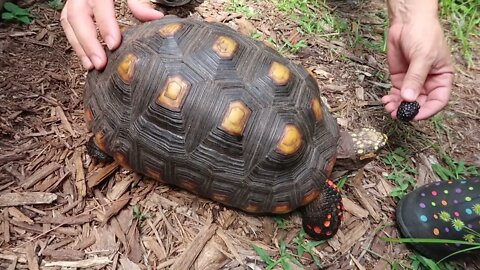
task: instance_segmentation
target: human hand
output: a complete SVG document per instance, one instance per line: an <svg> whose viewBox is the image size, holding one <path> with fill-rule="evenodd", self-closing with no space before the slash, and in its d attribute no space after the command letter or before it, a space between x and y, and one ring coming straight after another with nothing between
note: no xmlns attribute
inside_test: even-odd
<svg viewBox="0 0 480 270"><path fill-rule="evenodd" d="M412 121L424 120L434 115L443 109L447 104L451 93L454 75L454 71L447 43L443 35L443 31L438 18L423 16L404 22L392 22L389 31L387 41L387 59L391 76L392 88L388 95L381 98L386 110L395 120L398 107L402 101L412 102L416 100L420 106L420 110Z"/></svg>
<svg viewBox="0 0 480 270"><path fill-rule="evenodd" d="M65 32L66 36L72 47L80 59L83 66L89 70L94 68L100 70L104 68L107 62L106 54L97 37L95 22L97 23L100 33L107 46L111 50L115 50L121 44L121 35L119 27L115 17L114 0L67 0L61 14L61 24ZM133 15L138 19L142 21L147 21L162 18L164 14L154 9L149 0L128 0L127 4Z"/></svg>

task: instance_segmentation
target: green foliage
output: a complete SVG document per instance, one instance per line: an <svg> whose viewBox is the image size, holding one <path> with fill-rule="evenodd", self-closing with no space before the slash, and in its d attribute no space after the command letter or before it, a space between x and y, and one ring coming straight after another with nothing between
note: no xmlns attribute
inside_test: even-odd
<svg viewBox="0 0 480 270"><path fill-rule="evenodd" d="M473 58L474 54L473 50L475 46L474 39L473 37L480 38L480 10L478 0L444 0L440 1L442 18L450 25L453 38L459 50L467 62L469 67L473 66L474 62Z"/></svg>
<svg viewBox="0 0 480 270"><path fill-rule="evenodd" d="M48 3L50 7L54 9L59 10L63 9L64 5L64 4L63 0L50 0Z"/></svg>
<svg viewBox="0 0 480 270"><path fill-rule="evenodd" d="M261 259L267 265L265 269L269 270L275 268L279 266L283 269L287 270L290 269L296 269L303 266L301 262L296 258L302 258L305 253L307 253L312 257L314 262L317 267L322 268L321 262L319 256L314 249L324 241L310 241L304 238L306 234L303 229L299 233L299 234L294 240L294 244L296 244L296 254L292 253L292 251L288 249L286 244L282 239L279 243L278 250L278 258L272 258L265 250L260 247L256 245L252 244L253 249L254 249ZM291 266L295 265L296 267Z"/></svg>
<svg viewBox="0 0 480 270"><path fill-rule="evenodd" d="M406 149L399 147L392 152L383 157L382 156L382 161L387 165L391 166L393 170L387 177L387 179L392 181L397 185L392 191L390 195L395 198L399 199L408 193L410 189L414 188L416 184L414 177L418 174L417 170L413 166L411 159L411 154Z"/></svg>
<svg viewBox="0 0 480 270"><path fill-rule="evenodd" d="M322 1L296 0L279 0L276 4L278 10L291 14L289 18L298 23L299 27L303 32L308 34L317 33L339 33L344 31L349 27L346 21L336 16L322 5Z"/></svg>
<svg viewBox="0 0 480 270"><path fill-rule="evenodd" d="M134 205L136 206L133 206L133 218L139 220L137 221L142 222L148 218L149 218L149 215L145 213L143 213L138 205Z"/></svg>
<svg viewBox="0 0 480 270"><path fill-rule="evenodd" d="M29 11L20 7L19 6L15 4L10 2L6 2L3 7L4 7L5 11L1 14L2 19L5 20L15 20L24 24L30 24L31 22L31 15Z"/></svg>
<svg viewBox="0 0 480 270"><path fill-rule="evenodd" d="M230 4L227 8L228 11L230 11L243 14L245 17L250 18L258 16L258 12L247 4L246 1L242 0L231 0L230 3Z"/></svg>
<svg viewBox="0 0 480 270"><path fill-rule="evenodd" d="M442 160L444 163L444 165L440 164L432 164L432 170L443 180L451 180L458 179L466 177L475 176L479 176L480 172L476 166L472 165L468 167L464 161L458 161L445 154L443 151L440 151L442 156Z"/></svg>

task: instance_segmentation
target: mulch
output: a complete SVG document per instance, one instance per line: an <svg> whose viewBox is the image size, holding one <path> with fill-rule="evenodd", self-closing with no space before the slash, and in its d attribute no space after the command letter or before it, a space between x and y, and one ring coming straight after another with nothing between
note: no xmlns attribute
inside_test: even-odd
<svg viewBox="0 0 480 270"><path fill-rule="evenodd" d="M302 224L297 213L284 216L285 222L280 226L278 220L269 216L253 216L198 197L180 189L164 185L121 168L117 163L96 165L86 153L85 144L89 137L84 118L82 96L86 74L65 38L59 22L60 13L41 1L30 8L36 19L29 25L0 22L0 269L264 269L266 265L251 246L256 245L275 258L283 240L291 253L296 254L296 240ZM378 74L387 72L384 54L358 49L350 50L345 42L324 37L302 36L287 15L275 12L271 3L263 1L252 4L263 13L261 18L246 18L241 14L225 11L228 2L214 0L190 9L170 10L175 14L224 23L245 34L259 31L264 39L287 40L293 44L303 38L311 45L295 54L286 52L286 56L312 71L323 90L324 97L341 126L348 129L368 125L388 133L391 139L387 152L399 146L408 147L416 154L413 161L421 173L417 180L419 184L437 180L437 176L430 169L435 160L431 142L440 141L450 155L470 163L480 165L479 111L480 105L479 70L460 67L451 104L442 114L444 130L440 133L429 123L409 125L394 122L385 115L379 99L389 88L389 84L377 78ZM345 221L337 235L314 250L325 269L387 269L392 261L407 261L409 250L403 245L387 243L381 237L399 237L393 220L396 202L388 195L395 185L384 177L390 170L379 159L361 170L351 173L344 189ZM129 14L124 1L118 1L117 12L120 24L126 26L137 23ZM298 258L307 269L318 269L311 256L307 253ZM480 269L478 262L470 261L458 265L470 269ZM363 23L381 26L374 18L362 17ZM375 3L370 9L380 9L382 3ZM339 10L347 17L353 14ZM291 263L292 269L301 269Z"/></svg>

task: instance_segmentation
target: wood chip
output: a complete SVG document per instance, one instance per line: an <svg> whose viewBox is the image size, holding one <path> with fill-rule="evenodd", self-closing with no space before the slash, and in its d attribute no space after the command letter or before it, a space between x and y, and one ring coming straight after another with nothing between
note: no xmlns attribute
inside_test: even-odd
<svg viewBox="0 0 480 270"><path fill-rule="evenodd" d="M9 154L0 155L0 166L1 166L9 162L23 159L27 156L26 155L25 153L7 153Z"/></svg>
<svg viewBox="0 0 480 270"><path fill-rule="evenodd" d="M205 245L212 237L216 233L217 227L215 224L211 223L211 224L205 226L192 241L187 248L175 262L170 268L171 270L184 269L189 269L193 264Z"/></svg>
<svg viewBox="0 0 480 270"><path fill-rule="evenodd" d="M342 202L345 208L345 210L354 215L360 218L364 218L368 216L369 212L358 205L356 203L345 197L343 199L342 197Z"/></svg>
<svg viewBox="0 0 480 270"><path fill-rule="evenodd" d="M349 254L351 259L357 267L360 270L366 270L364 266L360 264L360 262L351 254Z"/></svg>
<svg viewBox="0 0 480 270"><path fill-rule="evenodd" d="M143 239L142 240L146 248L150 250L155 254L157 261L161 261L165 259L167 257L164 249L160 246L155 237L143 237Z"/></svg>
<svg viewBox="0 0 480 270"><path fill-rule="evenodd" d="M94 220L95 215L91 214L80 214L82 215L74 216L64 216L48 217L44 217L39 221L42 223L56 224L69 225L76 225L88 223Z"/></svg>
<svg viewBox="0 0 480 270"><path fill-rule="evenodd" d="M88 188L92 188L96 186L106 179L107 178L114 172L119 168L119 164L117 162L113 162L108 165L102 168L98 171L94 173L90 176L88 176L87 184Z"/></svg>
<svg viewBox="0 0 480 270"><path fill-rule="evenodd" d="M112 262L108 257L96 257L94 258L77 261L63 261L45 262L44 266L47 267L58 267L73 268L90 269L96 267L102 267Z"/></svg>
<svg viewBox="0 0 480 270"><path fill-rule="evenodd" d="M119 212L127 205L131 198L130 194L129 193L125 193L124 195L117 200L113 202L103 215L101 217L101 224L102 226L106 224L110 219L111 217L115 216Z"/></svg>
<svg viewBox="0 0 480 270"><path fill-rule="evenodd" d="M9 243L10 241L10 224L9 219L8 212L9 211L5 210L3 212L3 238L6 243Z"/></svg>
<svg viewBox="0 0 480 270"><path fill-rule="evenodd" d="M80 260L84 259L85 253L85 252L77 250L69 249L61 249L55 250L47 248L48 249L43 250L42 255L49 258L51 260L64 260L69 261L76 260Z"/></svg>
<svg viewBox="0 0 480 270"><path fill-rule="evenodd" d="M47 204L51 203L57 199L57 195L53 193L39 192L19 192L17 193L5 193L0 195L0 207L11 206L33 205L36 204Z"/></svg>
<svg viewBox="0 0 480 270"><path fill-rule="evenodd" d="M78 194L81 198L85 197L87 193L87 189L86 185L85 176L81 154L80 150L76 150L73 157L73 160L75 167L76 172L75 177L75 185L77 189L78 193Z"/></svg>
<svg viewBox="0 0 480 270"><path fill-rule="evenodd" d="M25 247L25 251L27 258L28 266L29 270L39 270L39 262L34 250L34 246L32 242L28 242Z"/></svg>
<svg viewBox="0 0 480 270"><path fill-rule="evenodd" d="M59 106L56 107L56 111L57 117L59 117L61 121L61 122L64 127L74 138L78 136L77 135L74 131L62 108Z"/></svg>
<svg viewBox="0 0 480 270"><path fill-rule="evenodd" d="M35 222L32 220L24 214L21 211L14 207L9 207L8 209L8 213L14 218L19 221L25 222L29 224L33 224Z"/></svg>
<svg viewBox="0 0 480 270"><path fill-rule="evenodd" d="M127 258L123 258L119 259L121 265L123 269L124 270L141 270L141 268L135 263L131 261Z"/></svg>
<svg viewBox="0 0 480 270"><path fill-rule="evenodd" d="M61 164L54 162L51 163L42 167L42 168L26 179L25 180L25 181L21 186L25 189L32 187L34 185L45 178L52 173L61 168Z"/></svg>
<svg viewBox="0 0 480 270"><path fill-rule="evenodd" d="M340 253L344 254L346 252L357 243L362 236L370 229L370 225L368 221L364 222L359 221L353 228L353 229L347 232L342 240L343 242L340 249Z"/></svg>

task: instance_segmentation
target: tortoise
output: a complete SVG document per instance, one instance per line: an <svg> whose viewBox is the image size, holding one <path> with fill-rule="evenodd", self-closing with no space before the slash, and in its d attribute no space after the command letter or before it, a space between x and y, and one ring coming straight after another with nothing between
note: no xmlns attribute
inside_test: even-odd
<svg viewBox="0 0 480 270"><path fill-rule="evenodd" d="M122 45L113 53L108 52L108 63L103 71L89 71L85 85L84 102L86 124L93 135L86 144L89 155L99 162L111 162L112 158L123 167L146 176L187 190L200 196L246 212L267 215L288 213L300 208L303 229L314 239L328 239L336 233L341 223L343 207L340 192L330 177L334 165L351 170L362 166L376 157L379 150L386 142L387 136L368 127L349 132L341 129L320 96L320 89L314 77L304 68L292 62L267 45L244 35L223 24L173 16L167 16L161 19L134 26L124 31Z"/></svg>

